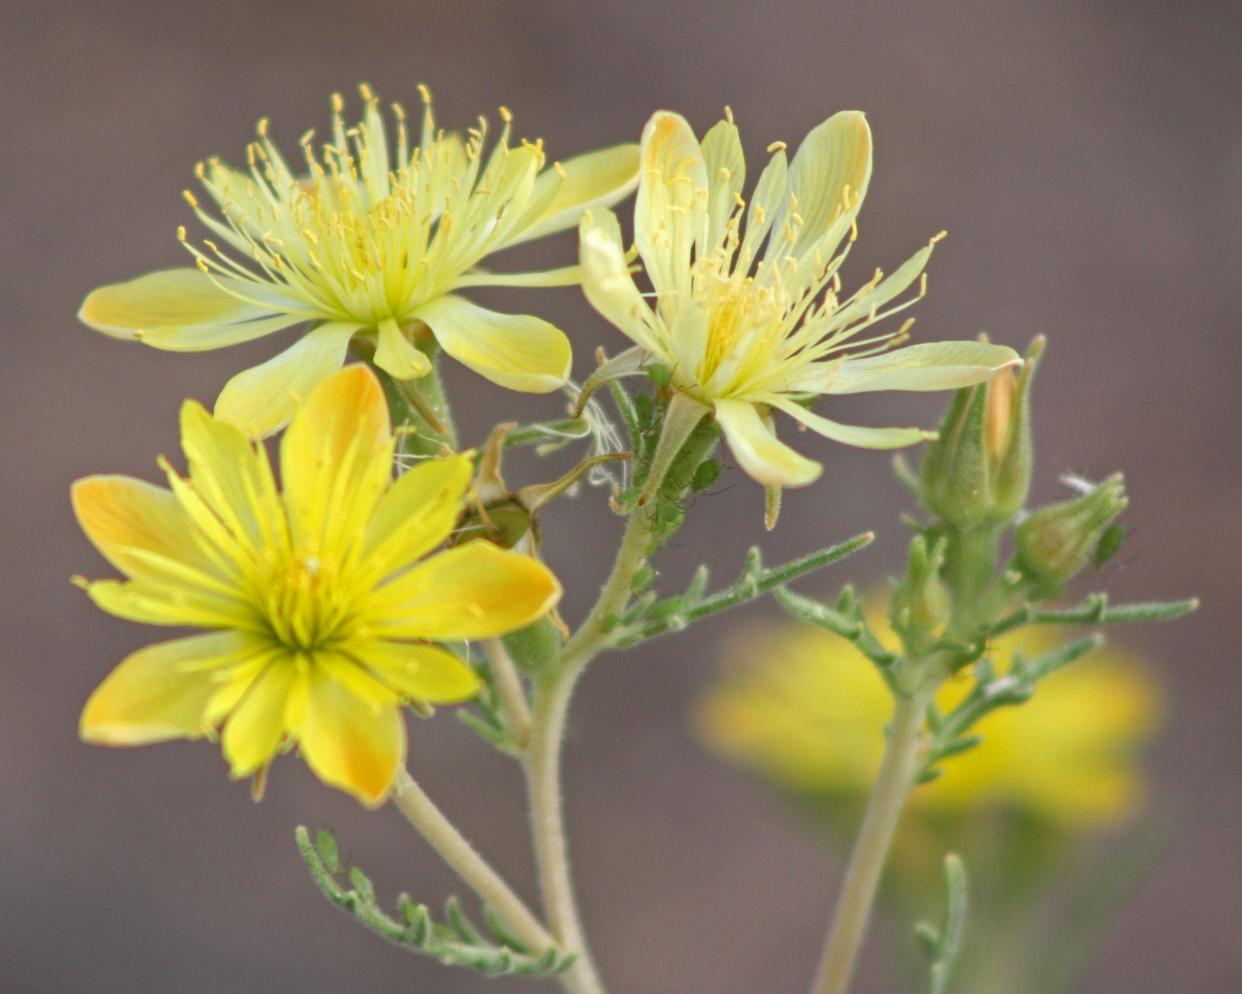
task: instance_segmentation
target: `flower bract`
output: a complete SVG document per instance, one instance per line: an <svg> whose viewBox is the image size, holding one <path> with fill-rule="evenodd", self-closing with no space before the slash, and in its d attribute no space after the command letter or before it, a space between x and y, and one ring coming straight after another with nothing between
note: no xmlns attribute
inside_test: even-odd
<svg viewBox="0 0 1242 994"><path fill-rule="evenodd" d="M448 536L460 514L473 470L469 454L424 462L392 481L393 438L381 385L366 366L348 366L316 387L280 442L281 492L264 449L192 401L181 410L182 441L190 471L183 477L166 465L169 490L124 476L94 476L74 484L74 509L87 536L125 578L82 582L95 604L116 616L146 624L203 629L201 633L148 646L127 657L90 697L81 717L81 734L88 741L114 746L218 736L233 777L263 776L274 755L295 745L319 778L370 805L382 802L405 758L406 739L402 701L449 703L471 698L480 685L473 669L439 643L500 635L532 623L554 607L561 592L555 577L538 561L479 540L431 554Z"/></svg>
<svg viewBox="0 0 1242 994"><path fill-rule="evenodd" d="M400 380L428 374L431 339L449 355L501 386L528 392L550 392L564 384L572 363L569 341L558 328L534 316L497 313L470 302L460 292L476 286L553 286L578 282L576 265L552 271L498 274L478 268L490 253L575 225L584 207L614 202L634 187L637 147L623 144L548 166L541 142L511 144L509 114L502 108L503 127L489 151L485 119L463 137L437 129L426 88L421 137L412 143L401 106L394 105L395 128L389 128L374 92L363 86L364 118L347 128L340 96L334 96L331 133L322 144L311 130L301 137L302 169L287 164L262 120L242 171L213 158L199 165L197 175L215 212L188 190L185 197L212 236L198 246L179 235L196 259L196 268L163 270L93 291L81 307L81 320L104 333L172 351L202 351L245 342L297 325L307 325L295 342L273 359L233 376L217 400L215 414L256 437L279 429L314 386L343 365L351 342L360 343L379 367Z"/></svg>
<svg viewBox="0 0 1242 994"><path fill-rule="evenodd" d="M759 482L774 487L805 485L817 478L822 467L776 439L771 414L779 410L817 433L840 442L870 448L898 448L931 436L914 428L864 428L839 423L809 410L808 401L819 395L884 390L943 390L981 381L1021 361L1008 347L968 341L936 342L899 348L910 323L882 332L868 330L922 296L924 268L933 250L930 243L885 278L880 272L852 294L843 293L839 270L856 236L856 218L872 174L871 135L862 113L838 112L809 133L791 162L778 142L747 203L742 197L747 172L738 130L729 114L699 141L683 117L663 110L652 117L642 136L640 174L634 219L635 246L654 293L644 295L633 282L615 214L601 208L584 215L580 228L584 291L595 308L635 343L638 351L669 368L672 387L717 418L740 465Z"/></svg>

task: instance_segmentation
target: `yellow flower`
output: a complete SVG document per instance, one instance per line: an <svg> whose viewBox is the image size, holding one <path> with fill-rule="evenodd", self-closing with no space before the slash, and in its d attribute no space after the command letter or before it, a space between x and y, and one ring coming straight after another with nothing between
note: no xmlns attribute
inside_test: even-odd
<svg viewBox="0 0 1242 994"><path fill-rule="evenodd" d="M584 215L580 230L584 290L593 307L636 343L639 352L668 366L673 386L700 417L713 412L740 466L766 486L799 486L814 481L823 468L777 440L770 420L776 409L831 440L872 448L899 448L931 436L917 429L865 428L843 425L811 412L803 401L814 396L880 390L942 390L976 383L1021 361L1010 348L967 341L930 343L889 351L904 338L909 324L859 340L859 333L913 303L923 292L922 272L932 251L931 243L885 279L879 272L856 293L843 297L838 271L856 234L855 221L871 175L871 133L861 112L838 113L811 131L789 165L781 142L756 184L748 208L741 198L746 168L737 129L729 114L699 142L682 116L662 111L653 116L642 135L640 175L634 221L636 247L655 293L652 307L631 279L616 217L603 209ZM912 299L893 304L912 287L918 288Z"/></svg>
<svg viewBox="0 0 1242 994"><path fill-rule="evenodd" d="M388 132L376 95L363 85L364 120L346 129L340 95L334 95L331 139L317 151L312 130L300 140L308 172L297 177L269 137L266 119L248 150L249 170L240 172L213 158L198 166L197 175L221 216L209 214L187 190L186 199L216 239L190 248L198 267L166 270L95 290L83 303L80 319L101 332L172 351L202 351L244 342L305 322L312 326L276 358L232 377L217 401L215 414L255 436L273 432L288 420L300 399L342 364L354 336L367 336L377 365L398 379L422 377L432 366L411 338L428 332L445 352L497 384L525 392L549 392L563 385L571 367L571 346L561 330L533 316L496 313L471 303L456 292L478 286L548 286L578 283L577 266L544 272L493 274L475 268L489 253L575 225L584 206L613 203L634 187L637 148L630 144L589 153L546 169L542 143L510 145L509 113L492 151L485 156L486 120L463 139L435 128L427 89L421 140L411 149L403 110L394 104L395 142Z"/></svg>
<svg viewBox="0 0 1242 994"><path fill-rule="evenodd" d="M915 790L911 806L927 811L966 812L992 806L1019 809L1070 829L1109 825L1125 818L1142 795L1143 781L1137 753L1154 732L1160 709L1160 691L1140 659L1125 650L1106 648L1044 679L1029 702L991 713L977 727L984 740L977 748L944 761L940 778ZM841 638L806 624L785 623L752 630L729 654L742 665L725 676L701 701L696 720L704 740L725 757L759 772L786 789L803 794L860 794L869 790L880 764L886 724L892 713L891 695L870 663ZM1030 657L1063 642L1064 631L1030 628L997 640L991 654L1001 673L1009 667L1015 649ZM969 688L966 676L945 684L936 703L945 710L958 702ZM885 644L895 648L896 640L883 621L878 599L873 619Z"/></svg>
<svg viewBox="0 0 1242 994"><path fill-rule="evenodd" d="M405 758L402 700L451 703L473 697L479 681L470 667L434 642L490 637L528 625L556 605L561 587L540 562L479 540L421 559L450 535L472 475L467 454L423 463L391 482L393 439L381 386L367 367L349 366L321 382L298 412L280 446L283 493L278 493L266 452L192 401L183 405L181 430L190 473L183 478L165 464L170 491L124 476L95 476L78 481L73 489L74 510L87 536L127 580L80 581L98 606L116 616L148 624L206 629L199 634L145 647L126 658L90 697L81 717L81 735L88 741L115 746L219 735L233 777L262 776L275 754L294 743L317 776L371 806L382 802Z"/></svg>

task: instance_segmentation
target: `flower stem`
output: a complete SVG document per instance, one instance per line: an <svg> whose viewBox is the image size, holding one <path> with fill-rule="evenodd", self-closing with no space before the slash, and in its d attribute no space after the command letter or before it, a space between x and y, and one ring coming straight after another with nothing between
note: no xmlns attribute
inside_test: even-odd
<svg viewBox="0 0 1242 994"><path fill-rule="evenodd" d="M557 945L556 941L502 878L479 854L405 770L398 775L392 794L393 803L449 866L499 915L518 938L532 949L540 952Z"/></svg>
<svg viewBox="0 0 1242 994"><path fill-rule="evenodd" d="M569 707L578 678L603 646L607 619L620 611L628 600L632 579L645 560L651 541L650 513L640 509L631 516L611 572L586 620L566 645L552 672L535 683L530 735L524 762L531 808L532 833L543 898L552 932L566 949L579 953L579 959L565 977L585 994L602 994L604 987L587 946L573 888L563 815L561 753Z"/></svg>
<svg viewBox="0 0 1242 994"><path fill-rule="evenodd" d="M500 638L484 639L483 646L509 731L516 746L524 747L528 739L531 718L525 690L513 661Z"/></svg>
<svg viewBox="0 0 1242 994"><path fill-rule="evenodd" d="M812 990L812 994L846 994L865 935L882 872L907 798L920 766L922 746L921 735L925 713L936 685L928 680L925 685L911 695L898 697L880 770L851 856Z"/></svg>

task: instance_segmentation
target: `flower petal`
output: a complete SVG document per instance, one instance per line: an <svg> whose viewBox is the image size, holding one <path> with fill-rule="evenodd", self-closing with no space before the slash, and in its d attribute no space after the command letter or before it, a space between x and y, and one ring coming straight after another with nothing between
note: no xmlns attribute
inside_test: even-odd
<svg viewBox="0 0 1242 994"><path fill-rule="evenodd" d="M868 449L890 449L904 447L935 438L937 433L916 428L876 428L845 425L815 414L799 404L783 399L772 399L770 403L820 435L841 443Z"/></svg>
<svg viewBox="0 0 1242 994"><path fill-rule="evenodd" d="M701 144L710 191L707 208L709 225L705 247L710 250L722 244L728 221L734 212L745 181L745 160L737 127L730 120L722 120L708 131Z"/></svg>
<svg viewBox="0 0 1242 994"><path fill-rule="evenodd" d="M482 638L506 634L536 621L555 605L561 596L561 585L547 567L532 557L502 549L485 541L473 541L438 554L376 591L371 628L384 637L447 640Z"/></svg>
<svg viewBox="0 0 1242 994"><path fill-rule="evenodd" d="M434 646L387 641L372 640L365 643L347 644L341 650L354 657L384 683L408 699L442 704L457 703L474 697L481 686L481 679L472 667L444 649Z"/></svg>
<svg viewBox="0 0 1242 994"><path fill-rule="evenodd" d="M417 309L414 316L426 323L447 353L491 381L511 389L535 393L548 393L563 386L571 371L572 353L569 341L562 331L542 319L527 315L507 315L487 310L459 297L447 295L428 302Z"/></svg>
<svg viewBox="0 0 1242 994"><path fill-rule="evenodd" d="M375 706L357 697L317 665L313 665L307 677L304 703L298 709L296 734L302 756L317 776L328 785L345 790L368 807L377 807L383 802L404 760L406 739L403 721L397 703Z"/></svg>
<svg viewBox="0 0 1242 994"><path fill-rule="evenodd" d="M864 115L856 111L845 111L833 115L810 132L802 142L789 167L789 188L803 223L796 229L794 243L787 248L782 247L782 239L774 238L767 255L772 258L774 250L785 251L796 258L814 246L826 261L833 253L837 245L818 244L830 227L843 216L852 217L857 214L869 186L872 164L872 146L870 130ZM778 233L789 216L787 212L774 228Z"/></svg>
<svg viewBox="0 0 1242 994"><path fill-rule="evenodd" d="M81 479L72 484L71 499L77 520L93 544L115 567L130 576L149 576L148 558L134 553L145 553L180 562L210 574L210 563L194 541L190 522L171 491L130 477L101 475Z"/></svg>
<svg viewBox="0 0 1242 994"><path fill-rule="evenodd" d="M930 391L955 389L987 380L1003 370L1023 365L1022 360L1014 350L1006 346L974 341L949 341L919 344L859 359L846 359L820 365L813 377L805 375L799 378L799 387L823 393L844 394L885 390Z"/></svg>
<svg viewBox="0 0 1242 994"><path fill-rule="evenodd" d="M174 351L200 351L245 342L282 329L306 319L300 315L278 314L244 301L226 291L204 273L193 267L157 271L129 281L98 288L86 297L79 312L79 318L90 327L114 337L140 341L158 348Z"/></svg>
<svg viewBox="0 0 1242 994"><path fill-rule="evenodd" d="M423 461L403 473L380 499L367 526L363 554L383 576L412 564L448 537L461 511L464 497L471 479L473 462L469 455L456 455L447 458Z"/></svg>
<svg viewBox="0 0 1242 994"><path fill-rule="evenodd" d="M395 321L389 320L380 323L378 329L378 344L374 359L375 364L398 380L405 380L426 376L432 369L431 363L427 356L413 345L401 330Z"/></svg>
<svg viewBox="0 0 1242 994"><path fill-rule="evenodd" d="M641 169L634 216L635 242L652 283L664 302L686 297L690 289L691 248L696 241L701 247L706 243L707 223L708 176L700 145L687 121L681 115L659 110L644 127L641 146Z"/></svg>
<svg viewBox="0 0 1242 994"><path fill-rule="evenodd" d="M215 416L234 425L251 437L264 437L280 429L314 388L343 364L351 336L362 326L353 324L326 323L304 334L291 346L267 362L237 374L226 384L215 404Z"/></svg>
<svg viewBox="0 0 1242 994"><path fill-rule="evenodd" d="M611 206L632 191L638 183L639 146L633 142L583 154L565 161L559 169L546 169L536 179L530 200L540 206L539 216L526 219L527 226L521 226L507 244L513 245L570 228L577 224L584 210ZM555 192L549 195L550 187L555 187Z"/></svg>
<svg viewBox="0 0 1242 994"><path fill-rule="evenodd" d="M285 524L274 479L266 452L251 445L236 427L211 416L199 403L188 401L182 405L181 418L182 445L189 465L191 483L196 494L204 500L237 540L255 550L278 547L285 538Z"/></svg>
<svg viewBox="0 0 1242 994"><path fill-rule="evenodd" d="M85 741L109 745L137 745L177 738L199 738L213 733L207 703L220 686L203 664L224 665L238 661L258 650L255 643L239 632L220 632L174 640L145 647L125 658L90 696L81 715L80 734Z"/></svg>
<svg viewBox="0 0 1242 994"><path fill-rule="evenodd" d="M352 365L329 376L313 390L295 416L281 443L281 467L285 503L293 540L320 554L344 554L345 545L361 541L368 519L391 477L391 432L387 404L376 376L364 365Z"/></svg>
<svg viewBox="0 0 1242 994"><path fill-rule="evenodd" d="M269 662L258 677L251 684L228 718L221 740L223 753L230 766L231 775L238 779L254 774L271 760L279 748L286 732L286 709L297 671L294 660L283 653Z"/></svg>
<svg viewBox="0 0 1242 994"><path fill-rule="evenodd" d="M724 432L731 451L745 472L758 482L769 487L795 487L807 485L815 481L823 471L820 464L804 457L778 440L772 428L764 421L753 403L733 400L717 400L714 405L716 417Z"/></svg>
<svg viewBox="0 0 1242 994"><path fill-rule="evenodd" d="M634 282L627 264L618 220L611 211L594 211L583 217L580 229L580 252L583 291L589 302L602 316L633 341L650 352L664 356L660 341L654 330L654 316Z"/></svg>

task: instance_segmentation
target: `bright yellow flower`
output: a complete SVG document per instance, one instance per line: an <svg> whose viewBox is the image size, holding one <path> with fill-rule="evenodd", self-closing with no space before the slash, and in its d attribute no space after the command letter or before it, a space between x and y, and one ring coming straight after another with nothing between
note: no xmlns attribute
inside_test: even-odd
<svg viewBox="0 0 1242 994"><path fill-rule="evenodd" d="M1029 702L993 712L977 726L984 741L976 748L943 761L940 778L915 790L911 803L916 810L962 812L997 806L1022 810L1068 828L1102 826L1120 821L1133 809L1144 788L1137 753L1154 732L1160 709L1160 692L1141 659L1124 650L1105 648L1044 679ZM713 748L734 761L758 771L786 789L803 794L860 794L869 790L880 764L886 724L892 713L891 695L871 664L842 638L806 624L785 623L752 630L729 653L738 663L702 701L697 714L699 732ZM1030 657L1062 642L1064 631L1030 628L998 639L991 654L999 672L1007 670L1016 649ZM961 700L970 685L965 676L945 684L936 701L945 710ZM894 648L897 642L878 609L872 613L883 642Z"/></svg>
<svg viewBox="0 0 1242 994"><path fill-rule="evenodd" d="M184 478L165 465L171 491L123 476L95 476L78 481L72 490L76 514L89 539L128 580L81 581L97 606L120 617L149 624L204 629L209 632L149 646L127 657L91 696L81 718L81 734L88 741L115 746L219 735L233 777L262 776L275 754L295 744L318 777L371 805L381 803L405 758L402 700L454 703L474 696L479 682L471 667L434 643L500 635L531 623L556 605L561 590L554 576L537 560L477 540L422 559L450 535L472 476L467 454L423 463L392 482L393 439L382 389L368 368L352 365L321 382L298 412L280 445L281 494L265 451L191 401L182 409L182 441L190 471Z"/></svg>
<svg viewBox="0 0 1242 994"><path fill-rule="evenodd" d="M976 342L939 342L888 351L903 339L909 324L859 340L859 333L910 305L923 294L922 273L933 247L929 244L885 279L879 272L856 293L843 297L838 271L856 234L855 219L871 178L871 137L865 118L855 111L836 114L810 132L790 164L779 142L746 207L742 199L746 162L730 114L699 142L682 116L663 111L653 115L642 136L640 177L634 218L635 244L655 294L652 307L632 281L616 217L604 209L585 214L580 228L583 286L590 303L647 354L670 368L672 386L693 403L699 417L713 411L740 466L768 487L810 484L823 468L777 440L770 417L778 409L819 434L847 444L879 449L906 446L930 436L917 429L865 428L843 425L811 412L801 401L819 395L881 390L943 390L979 382L1021 361L1010 348ZM893 303L914 286L913 299Z"/></svg>
<svg viewBox="0 0 1242 994"><path fill-rule="evenodd" d="M90 293L79 314L86 324L108 334L172 351L202 351L244 342L305 322L311 328L272 360L238 374L226 385L216 405L216 415L256 436L277 430L314 386L341 366L354 336L370 339L376 364L398 379L421 377L432 369L427 358L412 342L413 335L430 333L448 354L501 386L528 392L550 392L563 385L571 367L571 346L559 328L532 316L495 313L456 294L475 286L551 286L578 283L578 267L531 273L493 274L476 268L485 255L575 225L586 206L613 203L634 187L638 149L630 144L590 153L546 169L542 143L510 145L509 113L492 151L485 156L486 120L463 139L435 128L428 92L420 142L411 149L403 110L394 104L395 142L389 134L376 95L363 85L364 120L347 129L340 95L334 96L331 140L316 150L313 130L300 140L308 172L296 176L271 140L265 119L248 151L249 171L240 172L213 158L197 167L197 175L221 216L210 215L188 191L189 204L217 240L190 247L199 268L164 270Z"/></svg>

